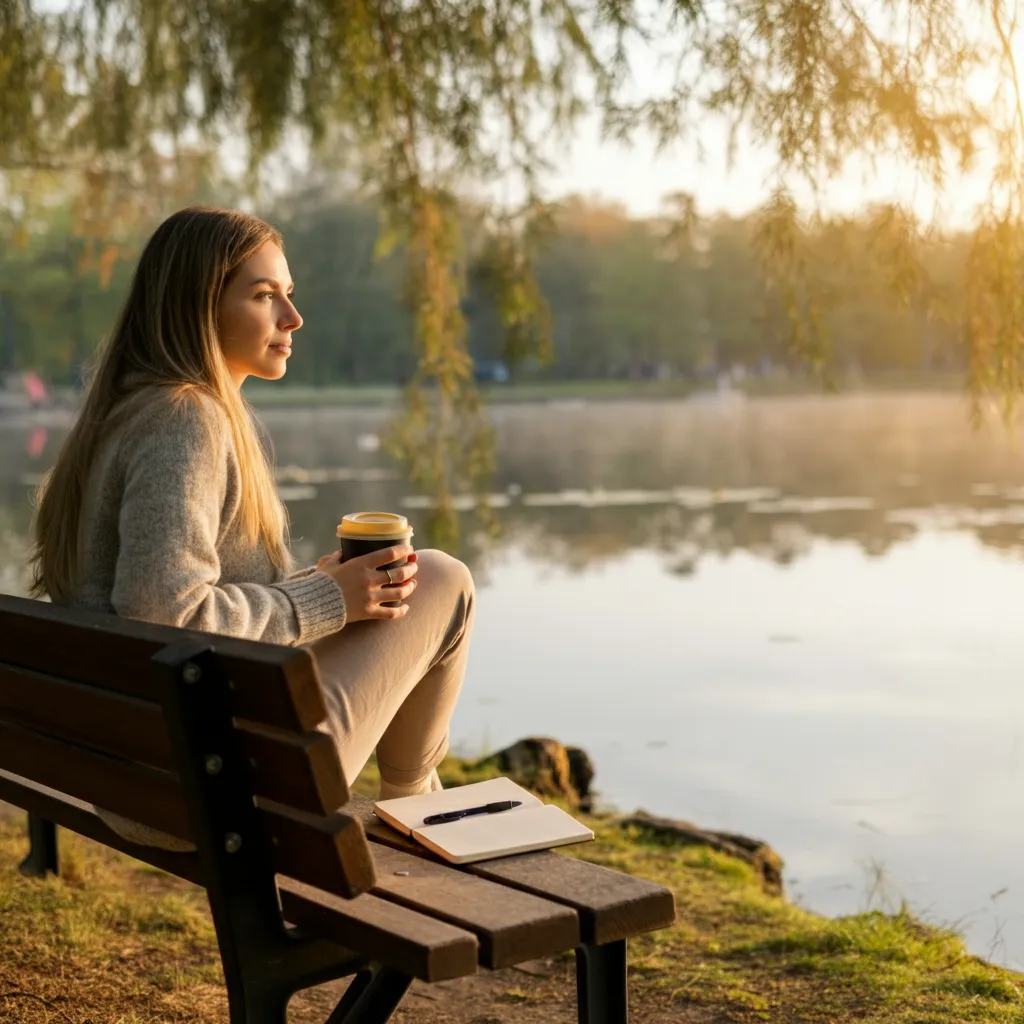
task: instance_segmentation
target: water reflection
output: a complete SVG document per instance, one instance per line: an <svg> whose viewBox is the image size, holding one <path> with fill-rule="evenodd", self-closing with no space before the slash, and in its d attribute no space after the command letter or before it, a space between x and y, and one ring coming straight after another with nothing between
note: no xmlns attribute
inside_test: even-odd
<svg viewBox="0 0 1024 1024"><path fill-rule="evenodd" d="M762 401L716 408L708 405L590 406L570 413L552 409L537 417L519 409L504 410L499 423L499 482L522 486L524 496L501 514L506 537L523 531L547 546L542 553L561 557L570 545L575 560L603 559L636 547L667 552L667 563L697 564L702 555L746 550L784 565L799 557L812 537L854 541L867 556L879 557L923 527L954 525L974 532L986 544L1018 550L1022 534L1006 508L1022 478L1017 451L997 426L973 435L962 402L953 396L810 398ZM910 509L936 510L934 523L909 514ZM545 494L562 495L561 502L538 497Z"/></svg>

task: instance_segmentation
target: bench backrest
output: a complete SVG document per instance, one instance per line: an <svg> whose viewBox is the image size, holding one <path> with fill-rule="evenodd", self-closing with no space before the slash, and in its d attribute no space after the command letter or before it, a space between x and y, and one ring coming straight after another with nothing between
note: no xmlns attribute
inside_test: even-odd
<svg viewBox="0 0 1024 1024"><path fill-rule="evenodd" d="M190 641L208 648L205 659L227 683L233 748L244 751L249 782L266 842L271 845L275 872L349 898L368 889L373 883L372 859L360 822L336 811L349 797L333 738L318 729L327 719L315 658L306 650L197 633L0 594L0 768L180 838L192 839L188 810L161 693L165 693L154 656Z"/></svg>

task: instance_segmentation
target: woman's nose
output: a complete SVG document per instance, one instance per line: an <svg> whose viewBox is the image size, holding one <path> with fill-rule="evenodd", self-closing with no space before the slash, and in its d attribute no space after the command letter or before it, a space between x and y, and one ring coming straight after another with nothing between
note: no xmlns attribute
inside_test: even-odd
<svg viewBox="0 0 1024 1024"><path fill-rule="evenodd" d="M299 330L303 323L303 319L294 304L288 299L284 313L278 325L282 330L291 331Z"/></svg>

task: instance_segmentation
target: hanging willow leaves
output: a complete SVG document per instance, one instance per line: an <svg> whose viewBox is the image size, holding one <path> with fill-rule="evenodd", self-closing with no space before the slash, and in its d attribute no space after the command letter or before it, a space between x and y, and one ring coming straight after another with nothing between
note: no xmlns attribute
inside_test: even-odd
<svg viewBox="0 0 1024 1024"><path fill-rule="evenodd" d="M965 325L974 394L997 389L1011 408L1021 390L1022 310L1015 287L1022 261L1024 129L1015 52L1018 28L1012 0L744 0L716 5L693 0L285 0L171 2L166 0L0 0L0 194L8 205L9 239L31 221L33 204L47 201L39 174L75 176L82 182L81 231L91 237L116 236L118 222L151 218L184 178L182 160L208 161L226 141L247 147L250 191L260 197L260 171L272 158L308 142L321 154L344 151L346 175L354 165L381 212L384 247L399 244L407 262L407 297L420 365L392 441L419 485L437 497L437 521L453 524L453 496L486 480L490 440L473 382L461 307L466 287L466 213L455 198L470 195L488 211L473 256L506 334L506 355L513 361L550 354L551 319L531 269L551 218L544 187L555 149L585 112L597 111L607 134L627 141L645 133L663 147L685 136L701 142L701 129L715 116L729 125L732 153L744 137L774 155L777 187L761 216L756 242L769 288L785 300L796 349L825 374L830 362L821 304L830 301L822 264L840 252L803 251L801 220L824 224L823 209L798 210L797 187L814 196L850 162L893 158L941 189L981 151L993 162L992 185L968 265L967 304L952 313ZM940 308L936 288L914 265L923 227L903 209L893 207L875 218L876 247L899 300L929 314ZM681 254L694 236L694 209L682 203L675 228L666 217L666 246ZM658 75L637 76L639 64L662 68Z"/></svg>
<svg viewBox="0 0 1024 1024"><path fill-rule="evenodd" d="M803 228L795 202L789 194L780 191L775 194L760 214L753 242L768 289L777 292L793 330L792 349L822 377L829 388L835 387L828 369L829 341L824 319L826 295L818 273L821 265L808 248L811 234Z"/></svg>

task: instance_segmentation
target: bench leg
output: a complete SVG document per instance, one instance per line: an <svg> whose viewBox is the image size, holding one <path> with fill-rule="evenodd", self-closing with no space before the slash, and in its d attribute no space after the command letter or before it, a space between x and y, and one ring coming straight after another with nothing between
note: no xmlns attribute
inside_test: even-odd
<svg viewBox="0 0 1024 1024"><path fill-rule="evenodd" d="M598 946L586 945L576 948L578 1012L578 1024L627 1024L628 1014L626 939Z"/></svg>
<svg viewBox="0 0 1024 1024"><path fill-rule="evenodd" d="M339 1003L325 1024L386 1024L411 984L412 977L386 967L378 967L359 971Z"/></svg>
<svg viewBox="0 0 1024 1024"><path fill-rule="evenodd" d="M59 875L56 824L31 813L28 816L28 830L30 842L30 850L28 855L19 866L20 874L29 877L44 877L49 874Z"/></svg>
<svg viewBox="0 0 1024 1024"><path fill-rule="evenodd" d="M229 1011L232 1024L237 1020L244 1021L244 1024L287 1024L287 1007L290 995L280 991L266 992L257 997L249 999L243 1008L237 999L230 1002Z"/></svg>

